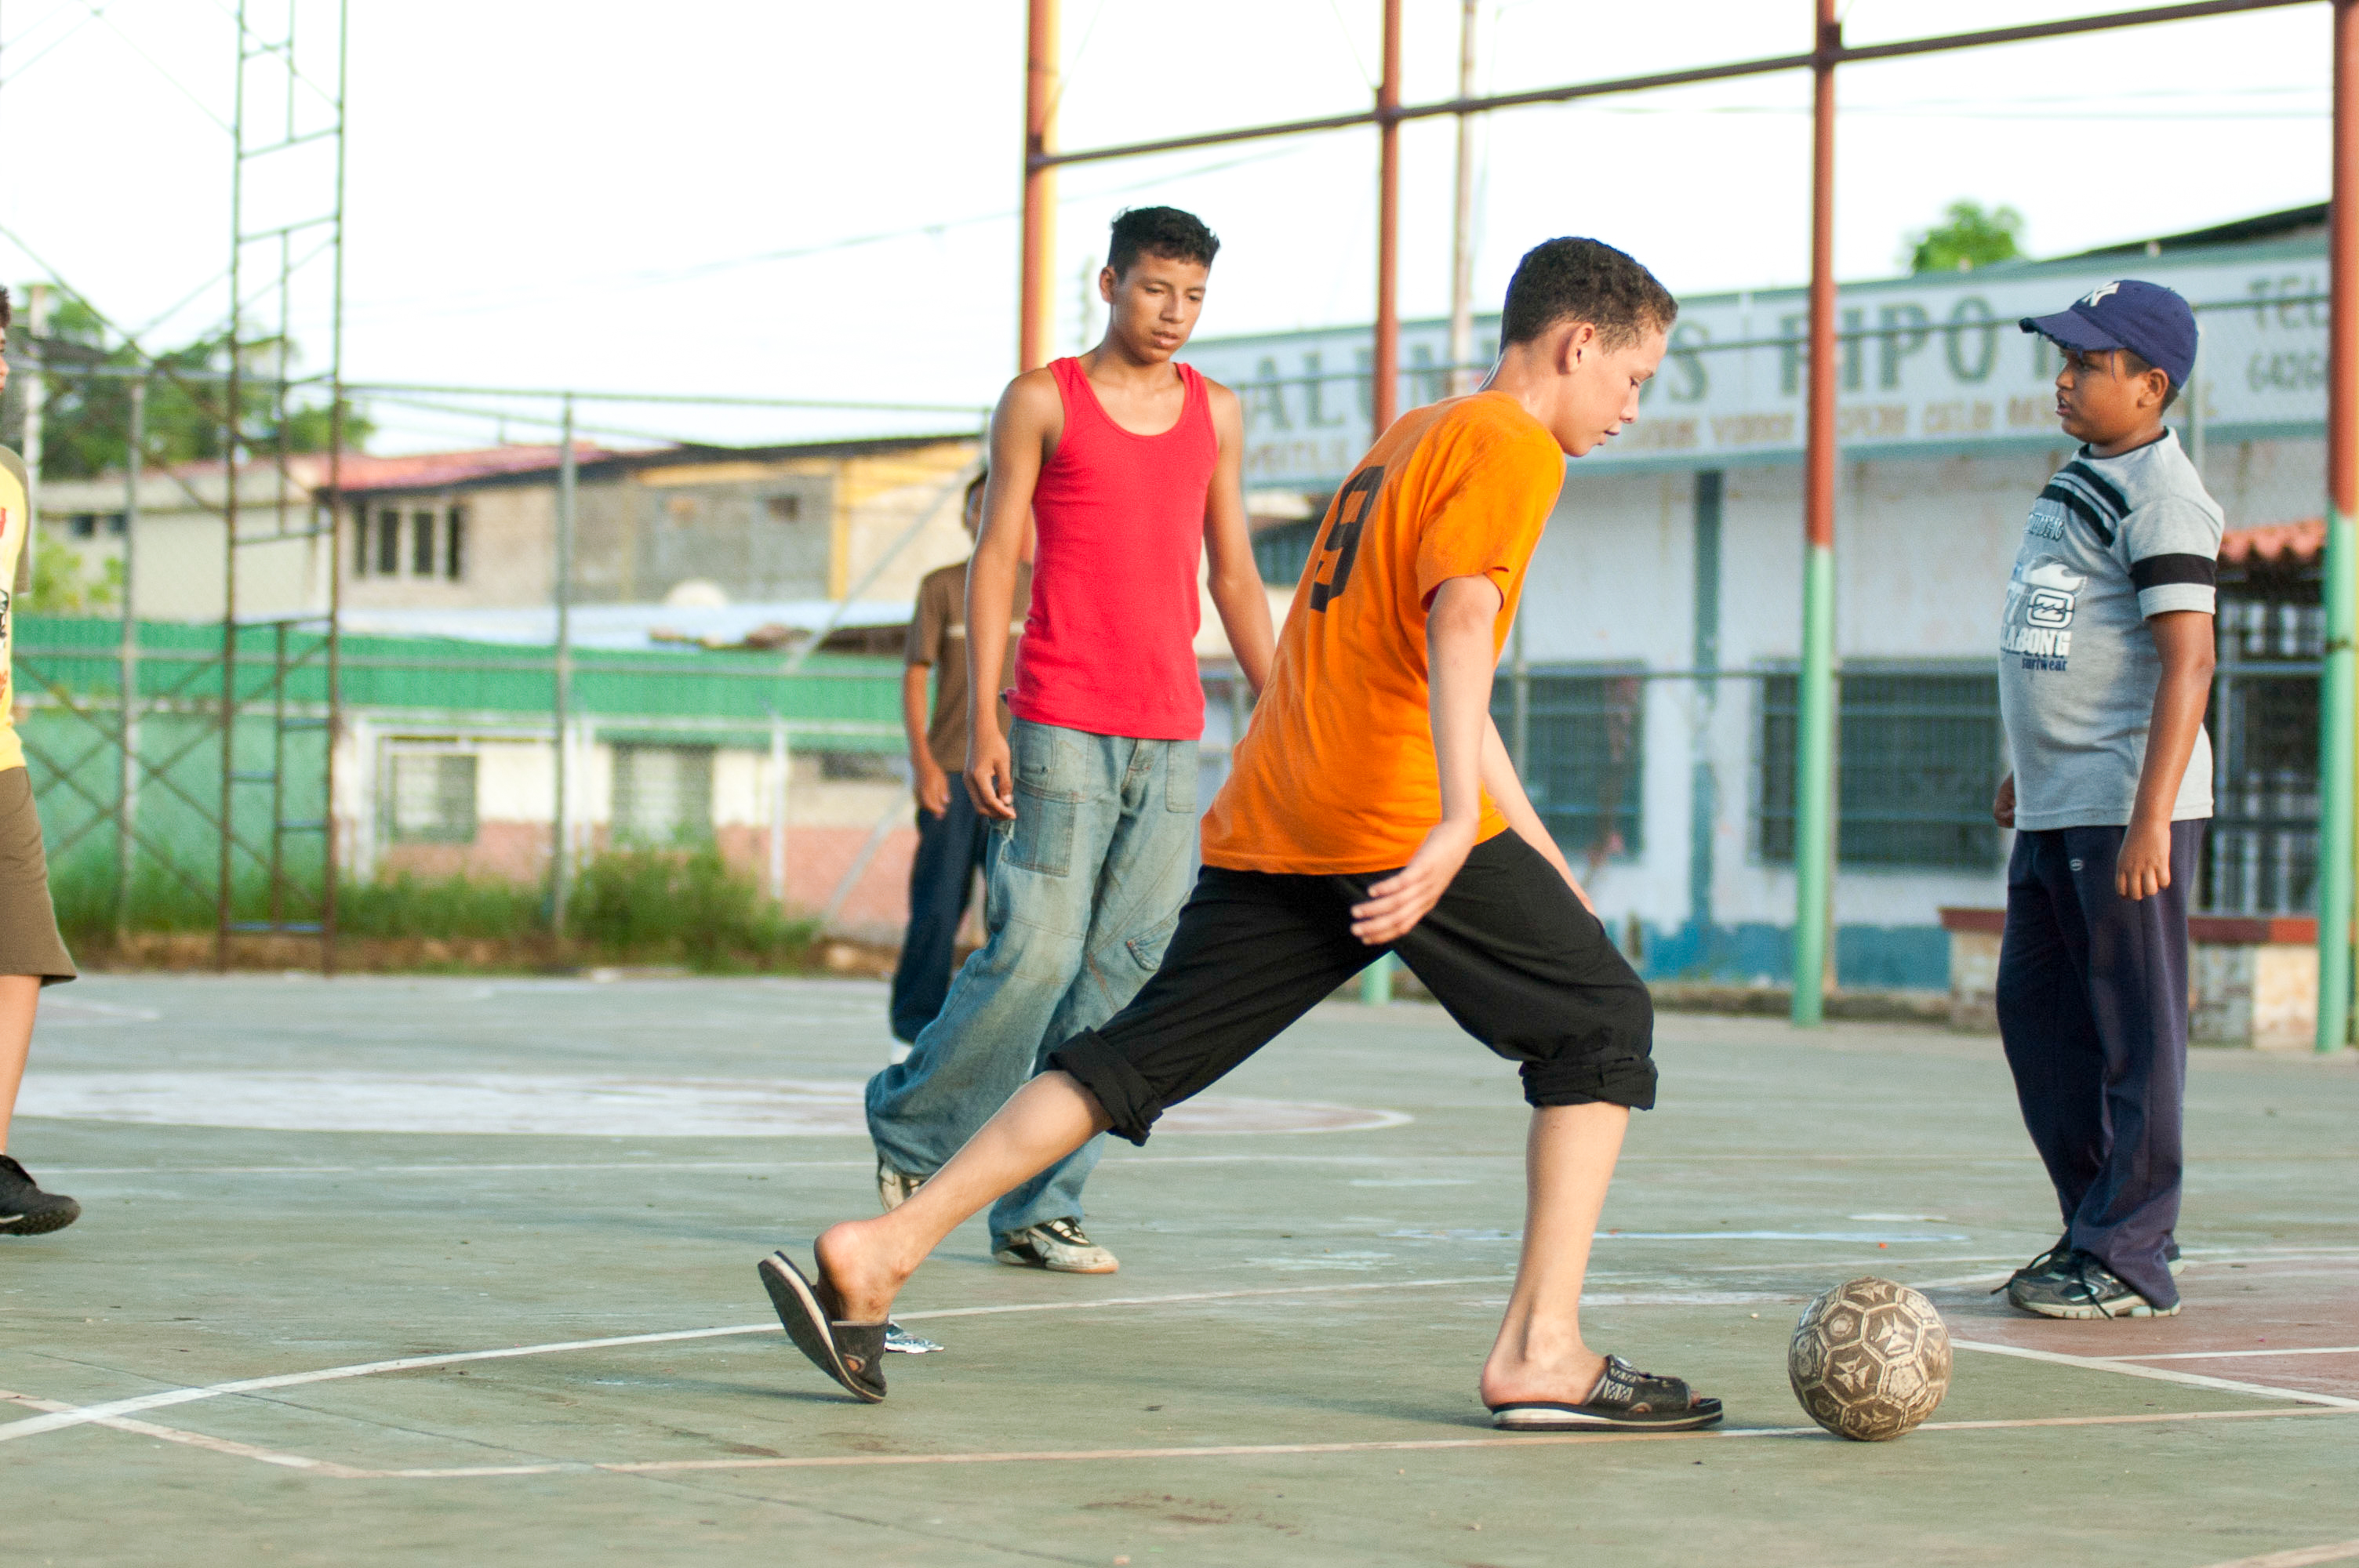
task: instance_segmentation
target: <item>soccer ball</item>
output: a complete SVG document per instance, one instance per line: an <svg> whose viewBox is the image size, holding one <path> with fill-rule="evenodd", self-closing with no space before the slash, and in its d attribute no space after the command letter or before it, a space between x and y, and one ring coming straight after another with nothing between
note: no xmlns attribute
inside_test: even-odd
<svg viewBox="0 0 2359 1568"><path fill-rule="evenodd" d="M1951 1368L1951 1346L1942 1319L1927 1297L1899 1283L1864 1276L1832 1288L1811 1300L1799 1319L1788 1356L1789 1380L1803 1409L1822 1429L1856 1441L1887 1441L1909 1432L1932 1413L1946 1393Z"/></svg>

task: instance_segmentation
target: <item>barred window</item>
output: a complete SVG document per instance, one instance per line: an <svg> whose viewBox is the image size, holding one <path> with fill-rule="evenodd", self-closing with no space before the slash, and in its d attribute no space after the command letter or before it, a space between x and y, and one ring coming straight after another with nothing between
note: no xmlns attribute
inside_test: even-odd
<svg viewBox="0 0 2359 1568"><path fill-rule="evenodd" d="M389 748L386 755L385 819L386 838L390 842L473 843L477 836L477 758L473 753L444 747L405 745Z"/></svg>
<svg viewBox="0 0 2359 1568"><path fill-rule="evenodd" d="M1264 527L1252 535L1252 546L1260 576L1266 585L1289 588L1299 582L1323 522L1323 516Z"/></svg>
<svg viewBox="0 0 2359 1568"><path fill-rule="evenodd" d="M2215 697L2205 718L2213 746L2215 802L2199 885L2199 907L2212 913L2251 914L2301 913L2314 909L2319 834L2319 723L2323 614L2310 582L2247 568L2241 580L2224 589L2220 608Z"/></svg>
<svg viewBox="0 0 2359 1568"><path fill-rule="evenodd" d="M1838 682L1838 860L1845 865L1984 869L2000 860L2000 831L1989 814L2005 758L1995 672L1851 672ZM1762 680L1761 741L1756 794L1756 842L1764 860L1790 864L1794 852L1799 677L1780 674Z"/></svg>
<svg viewBox="0 0 2359 1568"><path fill-rule="evenodd" d="M413 532L412 571L414 576L429 577L435 576L435 537L438 515L435 512L420 510L413 514Z"/></svg>
<svg viewBox="0 0 2359 1568"><path fill-rule="evenodd" d="M712 747L618 744L614 751L612 834L616 841L644 846L699 845L712 839Z"/></svg>
<svg viewBox="0 0 2359 1568"><path fill-rule="evenodd" d="M1636 671L1572 674L1559 670L1528 674L1522 779L1534 807L1568 858L1597 860L1636 855L1643 847L1642 776L1645 682ZM1516 680L1504 670L1493 681L1493 717L1512 752L1516 744Z"/></svg>

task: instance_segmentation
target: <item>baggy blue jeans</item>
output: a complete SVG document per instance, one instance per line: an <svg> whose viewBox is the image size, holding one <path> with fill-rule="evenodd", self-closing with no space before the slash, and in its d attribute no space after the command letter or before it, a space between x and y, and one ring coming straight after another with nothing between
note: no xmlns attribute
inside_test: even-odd
<svg viewBox="0 0 2359 1568"><path fill-rule="evenodd" d="M992 826L1002 838L986 876L985 945L959 969L939 1016L920 1033L908 1057L873 1076L865 1089L869 1127L879 1158L897 1171L929 1177L1043 1065L1048 1051L1120 1011L1159 965L1197 868L1196 742L1103 736L1018 719L1009 732L1017 817ZM1103 1150L1101 1136L1002 1198L989 1215L995 1243L1019 1229L1057 1218L1082 1219L1081 1189Z"/></svg>

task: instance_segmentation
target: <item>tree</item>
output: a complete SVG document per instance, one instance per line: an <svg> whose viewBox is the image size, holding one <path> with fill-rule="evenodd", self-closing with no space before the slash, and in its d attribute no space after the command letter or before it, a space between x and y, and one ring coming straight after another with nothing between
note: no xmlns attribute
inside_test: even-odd
<svg viewBox="0 0 2359 1568"><path fill-rule="evenodd" d="M2022 252L2017 239L2025 220L2017 210L2003 204L1986 211L1976 201L1960 199L1946 207L1943 222L1906 237L1902 257L1913 273L1963 270L2017 258Z"/></svg>
<svg viewBox="0 0 2359 1568"><path fill-rule="evenodd" d="M97 313L78 297L67 296L52 309L42 346L45 363L56 373L48 378L44 408L42 478L56 480L87 478L125 466L131 395L127 379L72 374L74 367L132 368L142 361L127 344L107 345L108 332ZM227 337L218 333L155 355L145 410L146 461L163 466L222 456L227 386L218 380L175 379L171 372L215 374L227 367ZM250 383L240 390L244 436L249 450L258 456L275 449L279 439L272 389ZM289 406L286 424L287 448L297 452L321 451L330 444L329 412L323 406ZM266 381L282 357L291 364L298 355L290 343L283 357L277 341L262 338L244 344L247 371ZM345 449L360 451L374 427L345 405Z"/></svg>

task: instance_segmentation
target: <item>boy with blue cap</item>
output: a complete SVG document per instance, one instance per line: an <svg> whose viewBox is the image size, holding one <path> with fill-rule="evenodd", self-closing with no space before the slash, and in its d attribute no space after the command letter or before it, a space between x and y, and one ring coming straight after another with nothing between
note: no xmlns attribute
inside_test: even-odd
<svg viewBox="0 0 2359 1568"><path fill-rule="evenodd" d="M2017 1271L2005 1288L2015 1307L2048 1317L2082 1319L2173 1315L2180 1310L2174 1280L2188 1013L2187 909L2212 799L2210 748L2202 725L2213 665L2214 579L2223 515L2162 418L2192 372L2199 333L2186 300L2161 285L2126 279L2102 285L2061 312L2020 321L2062 351L2055 404L2064 431L2082 443L2034 502L2007 590L2001 641L2001 704L2013 765L1994 803L1998 824L2016 828L1996 990L1999 1028L2027 1126L2058 1194L2066 1228L2056 1245Z"/></svg>

